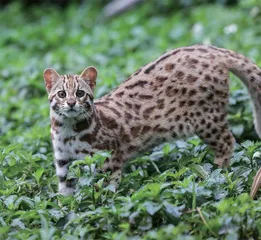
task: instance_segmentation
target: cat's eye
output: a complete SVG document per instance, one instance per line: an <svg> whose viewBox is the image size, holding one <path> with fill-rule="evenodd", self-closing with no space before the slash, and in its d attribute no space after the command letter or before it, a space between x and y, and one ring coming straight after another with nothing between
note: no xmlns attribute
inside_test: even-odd
<svg viewBox="0 0 261 240"><path fill-rule="evenodd" d="M60 98L65 98L66 96L66 92L64 91L60 91L59 90L58 95Z"/></svg>
<svg viewBox="0 0 261 240"><path fill-rule="evenodd" d="M76 93L76 96L80 98L84 96L85 94L86 93L82 90L78 90Z"/></svg>

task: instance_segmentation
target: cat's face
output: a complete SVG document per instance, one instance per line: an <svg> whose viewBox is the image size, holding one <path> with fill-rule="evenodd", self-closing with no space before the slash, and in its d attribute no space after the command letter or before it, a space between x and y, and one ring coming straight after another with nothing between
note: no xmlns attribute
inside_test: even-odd
<svg viewBox="0 0 261 240"><path fill-rule="evenodd" d="M57 115L62 116L69 118L85 117L86 118L90 117L90 113L92 112L93 104L93 92L97 75L97 70L93 67L88 67L79 75L59 75L55 70L51 69L46 69L44 72L44 78L46 87L49 97L50 104L52 109Z"/></svg>

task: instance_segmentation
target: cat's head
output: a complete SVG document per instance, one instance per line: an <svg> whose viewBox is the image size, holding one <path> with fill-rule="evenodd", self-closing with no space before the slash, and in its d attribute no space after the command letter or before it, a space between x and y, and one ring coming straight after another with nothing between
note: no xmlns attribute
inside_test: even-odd
<svg viewBox="0 0 261 240"><path fill-rule="evenodd" d="M51 106L52 110L59 116L64 116L69 118L86 117L92 112L93 104L93 91L96 83L97 73L96 69L93 67L88 67L79 75L60 75L53 69L49 68L44 71L44 77L46 88Z"/></svg>

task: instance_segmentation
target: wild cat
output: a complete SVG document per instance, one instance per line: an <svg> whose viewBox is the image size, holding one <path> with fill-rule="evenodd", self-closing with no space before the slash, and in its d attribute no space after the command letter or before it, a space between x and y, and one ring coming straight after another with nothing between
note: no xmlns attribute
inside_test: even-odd
<svg viewBox="0 0 261 240"><path fill-rule="evenodd" d="M86 155L90 155L100 150L112 150L111 158L106 159L103 171L111 171L112 184L119 185L123 164L138 153L148 149L162 142L170 141L179 137L197 134L214 152L215 158L214 162L221 167L229 165L229 160L233 151L234 139L228 127L227 118L227 109L229 89L229 70L241 79L247 87L253 101L255 128L260 138L261 134L261 124L260 120L261 108L261 70L245 56L232 51L211 46L197 45L196 46L184 47L169 51L154 61L139 69L110 93L94 101L93 93L95 88L97 73L95 67L88 67L79 75L59 75L54 69L47 69L43 72L50 103L51 131L56 171L59 178L59 193L66 195L71 194L74 190L72 182L67 179L68 168L71 162L76 159L83 159Z"/></svg>

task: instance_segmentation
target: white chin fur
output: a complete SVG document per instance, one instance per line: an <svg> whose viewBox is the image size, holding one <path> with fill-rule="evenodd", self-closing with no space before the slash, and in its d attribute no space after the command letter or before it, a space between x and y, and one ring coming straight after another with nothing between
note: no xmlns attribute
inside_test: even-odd
<svg viewBox="0 0 261 240"><path fill-rule="evenodd" d="M82 114L76 111L70 111L68 112L63 112L63 116L64 114L65 116L70 118L75 117L77 117Z"/></svg>

